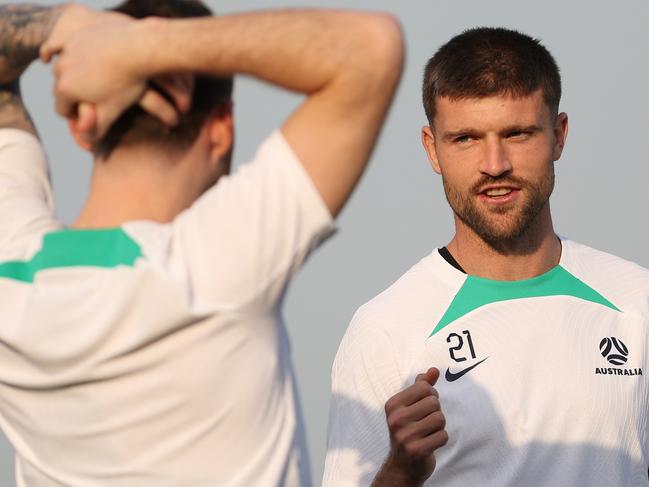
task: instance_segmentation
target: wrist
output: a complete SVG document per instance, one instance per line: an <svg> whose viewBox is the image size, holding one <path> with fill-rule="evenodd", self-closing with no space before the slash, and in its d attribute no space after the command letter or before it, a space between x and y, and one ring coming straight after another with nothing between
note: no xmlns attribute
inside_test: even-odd
<svg viewBox="0 0 649 487"><path fill-rule="evenodd" d="M169 34L169 29L171 21L167 19L154 17L149 17L133 22L129 27L129 33L132 37L131 44L135 50L129 50L128 56L131 61L132 68L137 76L142 79L149 79L164 74L175 71L168 61L166 56L167 48L165 45Z"/></svg>
<svg viewBox="0 0 649 487"><path fill-rule="evenodd" d="M381 468L373 482L371 487L422 487L428 476L419 472L419 469L414 466L406 466L395 462L389 457Z"/></svg>

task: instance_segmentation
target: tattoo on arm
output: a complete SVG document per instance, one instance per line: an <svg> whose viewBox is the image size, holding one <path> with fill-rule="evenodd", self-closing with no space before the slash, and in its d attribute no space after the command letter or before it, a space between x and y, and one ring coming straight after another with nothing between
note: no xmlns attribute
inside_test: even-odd
<svg viewBox="0 0 649 487"><path fill-rule="evenodd" d="M35 134L34 126L22 101L19 86L19 78L32 61L38 58L40 48L49 36L64 7L46 7L35 5L14 5L0 6L0 128L19 128Z"/></svg>
<svg viewBox="0 0 649 487"><path fill-rule="evenodd" d="M62 11L62 7L46 7L34 5L14 5L0 6L0 83L8 83L18 78L31 62L38 58L41 45L46 41Z"/></svg>

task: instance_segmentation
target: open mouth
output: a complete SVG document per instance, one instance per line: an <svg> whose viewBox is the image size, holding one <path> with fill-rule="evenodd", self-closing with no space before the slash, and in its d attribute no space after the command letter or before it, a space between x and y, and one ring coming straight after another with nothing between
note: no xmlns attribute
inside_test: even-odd
<svg viewBox="0 0 649 487"><path fill-rule="evenodd" d="M480 197L484 200L494 202L499 202L504 203L513 200L520 189L512 187L500 187L498 188L488 188L479 193Z"/></svg>
<svg viewBox="0 0 649 487"><path fill-rule="evenodd" d="M486 196L493 197L498 197L505 196L511 193L514 190L511 188L499 188L495 189L490 189L483 192Z"/></svg>

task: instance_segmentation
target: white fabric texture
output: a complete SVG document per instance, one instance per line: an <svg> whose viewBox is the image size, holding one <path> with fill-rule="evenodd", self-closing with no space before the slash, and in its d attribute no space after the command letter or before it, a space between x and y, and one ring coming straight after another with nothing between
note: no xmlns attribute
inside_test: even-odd
<svg viewBox="0 0 649 487"><path fill-rule="evenodd" d="M329 487L369 486L386 458L390 444L383 405L391 396L413 383L416 375L435 365L442 372L436 386L447 422L448 443L436 452L437 468L425 485L439 487L509 487L530 486L649 487L647 422L649 391L646 381L649 339L649 272L634 264L564 239L559 274L577 286L595 291L617 308L564 292L492 302L466 312L431 335L469 278L445 261L436 250L413 267L393 285L358 310L341 343L332 370L332 396L327 457L323 485ZM625 344L628 354L623 365L612 365L600 347L605 338L613 337ZM543 291L543 277L525 284L532 292ZM502 284L484 279L480 284L489 292ZM476 365L458 379L452 375Z"/></svg>
<svg viewBox="0 0 649 487"><path fill-rule="evenodd" d="M47 266L36 273L31 283L2 276L2 263L33 260L49 240L72 241L85 231L65 229L53 217L46 165L37 139L17 131L0 131L0 299L0 425L17 452L17 481L20 486L297 486L310 484L308 458L291 362L289 342L281 315L281 301L291 277L311 251L333 231L331 216L302 166L279 131L274 132L259 149L253 161L242 166L234 175L225 177L171 223L130 222L117 229L108 229L142 252L133 264L102 267L87 265Z"/></svg>
<svg viewBox="0 0 649 487"><path fill-rule="evenodd" d="M28 132L15 129L0 129L0 251L4 255L20 258L30 254L34 251L33 245L40 246L39 242L26 245L26 235L39 235L46 231L56 229L62 226L53 220L54 205L46 158L38 140Z"/></svg>

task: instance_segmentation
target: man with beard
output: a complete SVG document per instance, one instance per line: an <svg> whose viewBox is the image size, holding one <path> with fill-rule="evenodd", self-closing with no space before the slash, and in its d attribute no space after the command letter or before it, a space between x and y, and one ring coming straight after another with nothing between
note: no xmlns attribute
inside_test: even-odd
<svg viewBox="0 0 649 487"><path fill-rule="evenodd" d="M454 213L455 234L448 246L434 250L385 291L358 310L342 342L333 367L331 419L324 485L337 487L354 485L463 487L470 486L649 486L647 475L647 394L646 372L649 314L649 272L638 266L555 235L549 203L554 183L554 162L560 158L567 135L567 115L559 112L561 89L558 67L551 55L537 40L507 29L481 28L464 32L441 47L425 67L422 98L429 123L422 131L423 144L433 169L442 176L447 199Z"/></svg>

